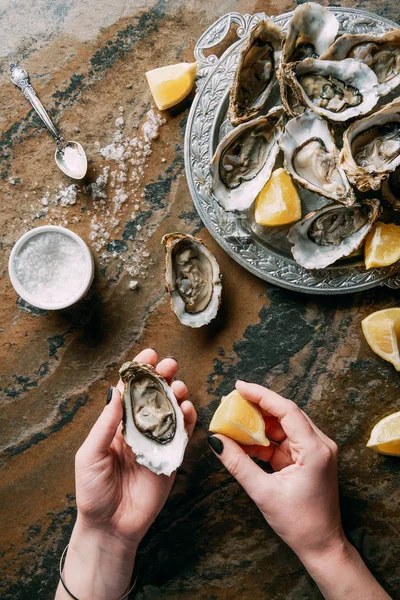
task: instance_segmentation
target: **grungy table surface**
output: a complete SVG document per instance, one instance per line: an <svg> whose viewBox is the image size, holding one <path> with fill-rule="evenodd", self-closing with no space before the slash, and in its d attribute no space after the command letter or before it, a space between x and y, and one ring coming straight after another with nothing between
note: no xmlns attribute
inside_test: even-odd
<svg viewBox="0 0 400 600"><path fill-rule="evenodd" d="M110 382L116 382L119 365L145 346L155 346L161 355L176 355L200 417L169 502L140 547L140 579L134 597L141 600L190 600L316 599L322 597L292 552L274 535L246 495L210 452L206 442L207 426L221 396L231 390L237 377L265 384L296 401L340 446L340 488L346 532L392 597L400 598L400 539L400 461L372 454L365 446L371 427L379 418L399 409L400 379L393 367L373 354L361 335L360 320L373 310L398 305L398 293L382 288L357 295L329 298L304 296L276 288L250 275L224 254L204 229L194 209L184 177L183 137L190 100L166 114L157 139L144 144L142 127L152 103L143 73L150 68L193 58L193 46L201 34L219 16L229 11L281 13L296 7L288 1L107 0L2 0L0 13L1 247L1 359L0 595L3 600L52 599L57 582L57 564L74 522L74 455L103 406ZM32 309L16 297L7 276L7 261L12 245L25 230L48 223L65 224L88 240L96 259L96 279L90 296L77 307L56 314ZM164 233L177 230L200 233L219 260L224 277L223 309L216 323L195 331L179 325L163 290L164 255L159 241ZM18 90L8 82L8 61L20 60L28 71L40 97L68 139L78 139L90 157L89 184L108 171L108 185L99 199L95 187L66 190L70 184L53 163L54 143ZM112 159L105 149L116 136L136 145L139 164L126 170L126 162ZM384 0L364 0L342 4L372 11L398 22L398 3ZM137 289L129 289L131 279L138 281Z"/></svg>

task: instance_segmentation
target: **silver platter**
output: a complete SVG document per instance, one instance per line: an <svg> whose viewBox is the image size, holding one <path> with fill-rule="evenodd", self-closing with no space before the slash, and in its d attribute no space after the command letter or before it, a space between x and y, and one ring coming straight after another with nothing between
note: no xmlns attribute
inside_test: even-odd
<svg viewBox="0 0 400 600"><path fill-rule="evenodd" d="M199 39L195 48L195 57L198 64L197 91L187 122L185 140L185 163L187 180L195 206L206 227L222 248L242 266L262 279L288 289L313 294L339 294L359 291L384 284L391 288L400 288L400 267L398 263L390 267L366 270L359 256L321 270L305 270L293 260L286 237L286 231L278 228L260 228L254 222L250 213L244 214L227 213L221 208L212 194L209 164L219 140L232 127L227 118L228 90L235 71L240 51L250 30L262 19L267 17L264 12L253 15L242 15L238 13L228 13L216 21ZM340 23L339 33L371 33L379 35L399 26L393 22L361 10L332 7L332 11ZM326 199L304 190L299 190L304 214L327 203ZM204 55L209 49L221 43L227 36L233 25L237 27L236 33L239 39L228 48L220 58L212 54ZM293 11L272 18L282 29L286 30Z"/></svg>

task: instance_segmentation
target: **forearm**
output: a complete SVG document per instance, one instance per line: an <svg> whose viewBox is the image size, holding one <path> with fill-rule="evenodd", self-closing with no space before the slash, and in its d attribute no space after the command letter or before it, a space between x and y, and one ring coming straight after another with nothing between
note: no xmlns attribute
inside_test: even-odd
<svg viewBox="0 0 400 600"><path fill-rule="evenodd" d="M82 600L96 599L97 600L117 600L123 596L129 588L136 555L136 548L128 547L105 533L94 531L82 526L78 518L72 534L64 564L63 579L66 585L73 595ZM71 600L60 581L56 593L55 600Z"/></svg>
<svg viewBox="0 0 400 600"><path fill-rule="evenodd" d="M356 549L345 539L341 545L322 557L309 558L300 556L304 565L324 596L325 600L378 600L390 600L390 596L386 593L369 571Z"/></svg>

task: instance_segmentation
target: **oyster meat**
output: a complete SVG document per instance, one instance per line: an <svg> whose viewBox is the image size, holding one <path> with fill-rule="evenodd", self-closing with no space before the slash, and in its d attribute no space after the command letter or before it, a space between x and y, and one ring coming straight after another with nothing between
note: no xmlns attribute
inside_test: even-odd
<svg viewBox="0 0 400 600"><path fill-rule="evenodd" d="M354 59L346 59L339 62L309 58L300 62L281 65L281 75L286 85L290 87L293 93L303 105L309 108L318 114L332 121L344 121L364 114L370 111L378 101L377 78L374 72L367 66ZM286 98L282 97L286 109L290 110Z"/></svg>
<svg viewBox="0 0 400 600"><path fill-rule="evenodd" d="M328 9L316 3L311 2L300 5L296 8L290 21L282 53L281 59L282 63L301 61L307 58L317 58L326 51L335 39L339 28L339 24L333 13Z"/></svg>
<svg viewBox="0 0 400 600"><path fill-rule="evenodd" d="M345 170L350 181L361 191L372 189L376 190L380 188L383 180L388 178L390 172L395 170L400 164L400 99L396 99L376 112L353 123L345 132L343 138L343 146L340 156L341 165Z"/></svg>
<svg viewBox="0 0 400 600"><path fill-rule="evenodd" d="M188 439L185 428L183 415L173 391L164 378L159 375L152 366L131 361L123 364L120 370L120 376L124 384L123 403L124 410L123 425L123 434L127 443L132 449L138 463L145 466L155 473L169 475L181 465Z"/></svg>
<svg viewBox="0 0 400 600"><path fill-rule="evenodd" d="M294 245L291 250L295 261L306 269L322 269L338 260L348 256L360 248L366 236L379 216L380 212L380 202L376 199L371 199L346 207L333 203L315 212L309 214L290 229L287 239Z"/></svg>
<svg viewBox="0 0 400 600"><path fill-rule="evenodd" d="M400 84L400 29L396 29L378 37L368 34L356 34L354 35L346 34L337 39L333 45L321 56L321 59L340 61L346 58L353 58L362 62L371 68L375 72L378 82L378 93L382 96L387 94Z"/></svg>
<svg viewBox="0 0 400 600"><path fill-rule="evenodd" d="M279 139L282 134L284 125L284 112L282 108L278 108L271 111L268 115L259 117L232 130L221 141L217 147L210 166L212 178L212 190L219 204L227 211L241 211L246 209L251 205L271 174L279 149Z"/></svg>
<svg viewBox="0 0 400 600"><path fill-rule="evenodd" d="M171 307L182 324L197 328L209 323L217 314L221 301L222 286L219 266L215 258L199 238L179 233L171 233L163 236L162 243L166 252L166 288L171 297Z"/></svg>
<svg viewBox="0 0 400 600"><path fill-rule="evenodd" d="M247 42L242 50L230 92L229 111L231 122L235 126L245 122L257 116L264 106L276 80L276 68L279 61L284 34L281 29L270 19L260 21L250 34Z"/></svg>
<svg viewBox="0 0 400 600"><path fill-rule="evenodd" d="M326 121L311 111L307 112L289 121L286 125L285 130L280 140L280 146L284 153L284 162L285 168L300 185L319 194L335 200L347 205L352 205L356 199L344 171L339 165L339 154Z"/></svg>
<svg viewBox="0 0 400 600"><path fill-rule="evenodd" d="M400 211L400 166L396 170L389 175L388 179L384 180L382 186L382 195L384 199L388 202L395 211Z"/></svg>

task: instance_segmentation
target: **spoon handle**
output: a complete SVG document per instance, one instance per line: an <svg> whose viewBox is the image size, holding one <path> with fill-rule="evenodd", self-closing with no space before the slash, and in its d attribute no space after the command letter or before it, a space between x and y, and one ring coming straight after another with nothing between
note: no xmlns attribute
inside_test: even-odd
<svg viewBox="0 0 400 600"><path fill-rule="evenodd" d="M12 63L10 65L10 80L21 90L43 122L54 137L58 145L63 146L63 140L58 133L48 114L36 94L31 84L30 83L29 76L26 70L19 66Z"/></svg>

